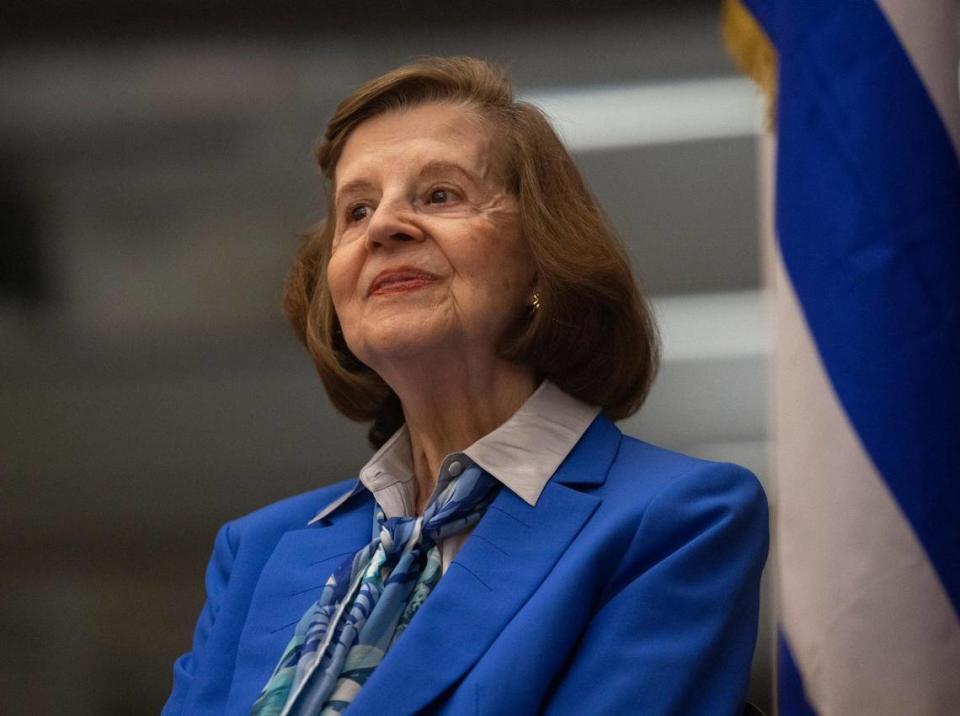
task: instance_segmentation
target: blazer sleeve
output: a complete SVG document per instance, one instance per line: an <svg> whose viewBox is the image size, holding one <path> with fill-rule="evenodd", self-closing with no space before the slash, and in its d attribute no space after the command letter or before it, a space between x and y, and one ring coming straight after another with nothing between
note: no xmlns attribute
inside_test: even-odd
<svg viewBox="0 0 960 716"><path fill-rule="evenodd" d="M195 628L191 651L182 655L173 664L173 686L171 694L162 711L162 716L177 716L183 713L187 697L194 682L197 665L203 661L204 651L217 618L235 558L235 548L232 540L231 523L226 523L219 531L215 539L213 552L207 567L205 579L206 599Z"/></svg>
<svg viewBox="0 0 960 716"><path fill-rule="evenodd" d="M768 547L768 514L763 490L751 472L734 465L710 463L664 486L649 504L630 543L578 645L575 656L545 706L545 713L635 713L647 716L676 715L731 716L742 713L757 632L759 605L759 582Z"/></svg>

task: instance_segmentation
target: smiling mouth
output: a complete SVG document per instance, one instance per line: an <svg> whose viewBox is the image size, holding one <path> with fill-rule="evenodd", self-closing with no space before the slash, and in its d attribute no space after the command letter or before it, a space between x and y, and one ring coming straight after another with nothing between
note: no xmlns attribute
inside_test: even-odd
<svg viewBox="0 0 960 716"><path fill-rule="evenodd" d="M420 289L437 281L438 277L425 271L410 269L397 269L381 272L372 282L367 296L399 294Z"/></svg>

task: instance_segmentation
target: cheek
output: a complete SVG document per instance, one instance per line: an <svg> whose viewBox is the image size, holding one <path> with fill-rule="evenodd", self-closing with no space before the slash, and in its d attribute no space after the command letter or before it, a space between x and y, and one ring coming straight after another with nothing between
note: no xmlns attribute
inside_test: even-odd
<svg viewBox="0 0 960 716"><path fill-rule="evenodd" d="M484 241L478 242L472 254L473 280L474 287L483 297L483 302L499 313L514 313L518 304L524 301L533 277L532 261L525 245L519 237L494 234L486 237Z"/></svg>
<svg viewBox="0 0 960 716"><path fill-rule="evenodd" d="M329 261L326 272L327 288L341 329L343 333L343 338L350 350L356 355L358 350L356 332L357 327L360 321L355 305L351 300L356 284L356 272L352 270L351 263L342 252L338 252Z"/></svg>
<svg viewBox="0 0 960 716"><path fill-rule="evenodd" d="M327 285L335 308L339 313L347 303L356 283L357 273L342 250L335 253L328 262L326 273Z"/></svg>
<svg viewBox="0 0 960 716"><path fill-rule="evenodd" d="M517 311L518 305L526 301L526 297L530 290L530 279L524 265L520 264L520 256L509 258L513 263L508 270L500 270L495 281L498 291L498 300L509 313Z"/></svg>
<svg viewBox="0 0 960 716"><path fill-rule="evenodd" d="M518 230L511 226L498 236L496 251L490 251L493 274L496 278L495 283L500 289L512 297L527 291L533 278L534 272L532 258L525 242L520 235Z"/></svg>

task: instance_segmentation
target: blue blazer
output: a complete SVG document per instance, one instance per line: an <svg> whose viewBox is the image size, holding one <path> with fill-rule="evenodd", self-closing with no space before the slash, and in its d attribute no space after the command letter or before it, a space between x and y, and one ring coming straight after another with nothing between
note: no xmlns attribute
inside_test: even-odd
<svg viewBox="0 0 960 716"><path fill-rule="evenodd" d="M534 508L503 488L407 630L388 653L349 708L349 714L551 714L734 715L742 711L757 631L759 582L768 547L767 503L757 479L742 467L693 459L625 436L603 415L598 416L549 482ZM360 491L326 520L308 527L307 522L325 505L354 486L353 479L279 502L225 525L218 534L206 578L207 598L196 628L192 651L175 661L173 690L163 715L248 714L304 611L316 600L330 571L369 540L374 503L369 491Z"/></svg>

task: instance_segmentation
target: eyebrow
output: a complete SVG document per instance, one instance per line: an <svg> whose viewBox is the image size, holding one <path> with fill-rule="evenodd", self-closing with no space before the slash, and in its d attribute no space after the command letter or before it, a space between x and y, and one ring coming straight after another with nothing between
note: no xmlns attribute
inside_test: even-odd
<svg viewBox="0 0 960 716"><path fill-rule="evenodd" d="M424 165L418 173L418 178L424 178L452 172L459 174L476 185L481 183L480 179L472 172L455 162L443 160L435 160ZM343 196L353 193L359 193L375 191L377 187L371 182L364 179L356 179L348 182L337 189L334 199L335 205L339 205Z"/></svg>
<svg viewBox="0 0 960 716"><path fill-rule="evenodd" d="M357 193L373 191L375 188L372 182L362 179L359 179L350 181L338 188L334 197L334 204L339 205L344 195L351 193Z"/></svg>
<svg viewBox="0 0 960 716"><path fill-rule="evenodd" d="M479 183L478 178L475 174L458 164L450 161L437 160L426 163L419 173L420 178L424 177L451 172L460 174L472 182Z"/></svg>

